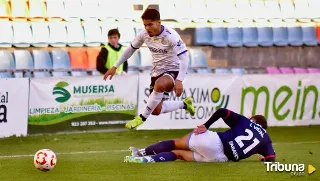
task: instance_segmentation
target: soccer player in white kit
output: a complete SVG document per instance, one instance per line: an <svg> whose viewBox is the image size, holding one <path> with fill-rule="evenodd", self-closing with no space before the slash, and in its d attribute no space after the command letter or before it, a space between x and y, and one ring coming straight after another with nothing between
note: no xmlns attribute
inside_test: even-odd
<svg viewBox="0 0 320 181"><path fill-rule="evenodd" d="M105 74L104 79L105 81L110 75L110 81L116 72L116 69L124 62L133 55L133 53L145 43L151 52L153 57L152 64L153 66L151 76L150 93L145 110L139 115L134 118L134 120L128 122L125 126L129 129L133 129L141 125L151 114L156 115L173 111L180 109L184 109L193 116L195 113L195 109L192 104L193 100L190 96L181 101L165 101L169 96L169 92L174 90L177 97L180 97L183 91L183 86L182 82L187 72L189 62L189 58L186 46L185 45L176 31L161 25L160 14L156 9L148 9L143 13L142 18L145 28L145 29L138 34L114 66Z"/></svg>

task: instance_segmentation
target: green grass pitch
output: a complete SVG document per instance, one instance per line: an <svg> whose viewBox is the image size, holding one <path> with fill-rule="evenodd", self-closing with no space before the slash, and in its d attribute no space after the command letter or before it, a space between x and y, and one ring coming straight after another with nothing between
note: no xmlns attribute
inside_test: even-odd
<svg viewBox="0 0 320 181"><path fill-rule="evenodd" d="M123 163L123 157L130 154L127 150L129 146L143 147L149 144L162 140L180 137L192 130L169 130L147 131L132 131L108 133L92 133L70 134L52 135L21 137L13 137L0 139L0 181L34 181L38 180L53 181L62 181L66 180L79 181L129 181L133 180L142 181L155 181L159 180L168 181L185 181L189 180L196 181L202 181L222 180L226 181L253 180L259 180L263 181L270 180L320 180L320 126L311 126L309 127L279 127L269 128L268 132L274 142L274 146L277 156L277 161L284 163L297 163L310 164L319 170L312 174L299 177L293 176L286 172L278 173L267 173L265 165L261 162L257 161L257 156L236 163L232 162L222 163L190 163L179 161L168 163L146 164L137 164ZM47 172L41 172L34 168L33 163L33 154L38 150L45 148L52 149L57 155L57 164L54 170ZM7 157L13 155L17 157Z"/></svg>

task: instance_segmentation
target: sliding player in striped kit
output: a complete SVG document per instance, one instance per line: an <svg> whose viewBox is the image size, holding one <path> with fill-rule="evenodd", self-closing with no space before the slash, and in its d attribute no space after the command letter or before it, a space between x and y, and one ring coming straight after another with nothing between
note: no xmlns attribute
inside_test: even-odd
<svg viewBox="0 0 320 181"><path fill-rule="evenodd" d="M117 68L130 57L132 56L134 52L138 49L145 43L151 52L153 58L152 63L153 67L152 69L150 89L150 95L148 99L146 107L142 113L133 120L128 122L125 126L129 129L133 129L144 123L143 122L151 115L157 115L164 113L171 112L180 109L184 109L192 115L193 117L195 113L195 109L192 104L193 100L190 96L181 101L165 101L169 96L169 92L175 91L176 96L180 97L183 91L183 86L182 82L187 72L189 62L189 58L186 46L185 45L176 31L161 25L160 16L159 12L154 9L147 9L142 16L143 24L144 22L145 29L139 33L131 43L131 46L127 48L116 64L105 74L104 79L105 80L110 76L111 80Z"/></svg>
<svg viewBox="0 0 320 181"><path fill-rule="evenodd" d="M143 149L138 149L130 146L133 155L125 157L124 162L143 163L165 162L172 161L179 159L186 161L201 162L217 162L238 161L249 157L255 154L263 155L262 161L275 161L275 154L270 137L266 131L267 127L267 121L262 115L256 115L249 119L243 116L226 109L221 108L216 111L206 123L197 127L193 132L188 134L181 138L177 139L162 141L149 146ZM209 127L220 118L232 129L230 129L224 132L216 132L208 130Z"/></svg>

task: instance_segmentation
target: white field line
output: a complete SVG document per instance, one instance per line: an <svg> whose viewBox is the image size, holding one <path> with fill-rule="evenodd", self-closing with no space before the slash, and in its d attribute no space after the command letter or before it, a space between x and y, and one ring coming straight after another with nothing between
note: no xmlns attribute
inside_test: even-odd
<svg viewBox="0 0 320 181"><path fill-rule="evenodd" d="M101 151L91 151L75 152L70 152L56 153L56 155L71 155L88 154L95 154L102 153L119 152L125 152L125 151L129 152L129 150L103 150ZM13 158L29 157L33 157L35 155L27 154L25 155L10 155L0 156L0 159Z"/></svg>
<svg viewBox="0 0 320 181"><path fill-rule="evenodd" d="M129 152L128 148L127 150L110 150L94 151L90 151L68 152L56 153L56 155L72 155L89 154L95 154L104 153L121 152ZM292 145L309 144L316 144L320 143L320 141L311 141L309 142L285 142L273 143L273 145ZM24 155L8 155L0 156L0 159L17 158L28 157L32 157L35 155L31 154L26 154Z"/></svg>

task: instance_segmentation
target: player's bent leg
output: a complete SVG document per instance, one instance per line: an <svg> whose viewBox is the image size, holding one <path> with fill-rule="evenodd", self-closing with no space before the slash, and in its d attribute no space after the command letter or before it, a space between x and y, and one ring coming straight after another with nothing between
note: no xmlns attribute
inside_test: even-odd
<svg viewBox="0 0 320 181"><path fill-rule="evenodd" d="M162 101L153 112L152 114L154 115L158 115L162 113L166 113L174 111L180 109L184 109L192 115L190 116L194 116L196 111L195 112L195 108L192 104L193 100L191 97L187 97L182 101ZM157 91L162 91L167 93L165 94L167 94L172 91L175 83L175 81L173 77L167 74L166 74L161 77L155 82L155 86L154 90Z"/></svg>
<svg viewBox="0 0 320 181"><path fill-rule="evenodd" d="M152 113L152 115L160 115L161 113L161 112L163 105L163 101L164 103L163 99L157 106Z"/></svg>
<svg viewBox="0 0 320 181"><path fill-rule="evenodd" d="M178 158L176 154L172 152L165 152L161 153L151 156L136 157L132 156L127 156L124 158L124 162L135 163L150 163L163 162L167 162L174 161Z"/></svg>
<svg viewBox="0 0 320 181"><path fill-rule="evenodd" d="M194 156L194 152L186 150L175 150L171 151L177 156L177 159L183 160L189 162L193 162L195 161Z"/></svg>
<svg viewBox="0 0 320 181"><path fill-rule="evenodd" d="M174 79L169 75L163 75L162 77L158 78L155 82L154 91L157 92L163 92L161 93L167 92L171 92L174 86ZM159 104L158 104L154 110L153 109L152 115L160 115L162 111L163 107L163 98ZM143 114L142 114L143 116L145 115Z"/></svg>
<svg viewBox="0 0 320 181"><path fill-rule="evenodd" d="M217 133L209 130L204 133L196 135L194 134L191 135L189 141L189 146L190 150L195 152L202 156L204 158L199 158L195 157L196 162L197 161L214 162L224 162L229 161L227 157L224 153L223 145Z"/></svg>
<svg viewBox="0 0 320 181"><path fill-rule="evenodd" d="M175 149L175 147L174 140L164 140L166 141L161 141L157 143L150 145L145 148L141 149L138 149L134 147L130 147L131 155L135 157L138 157L152 155L158 154L164 152L169 152Z"/></svg>
<svg viewBox="0 0 320 181"><path fill-rule="evenodd" d="M189 145L189 143L192 133L190 133L180 138L176 139L174 139L174 141L175 149L182 150L190 150Z"/></svg>
<svg viewBox="0 0 320 181"><path fill-rule="evenodd" d="M159 77L155 82L154 88L148 99L146 108L145 109L142 114L134 118L134 120L128 122L125 126L126 128L130 129L134 129L142 124L153 112L157 115L160 114L162 105L158 106L162 101L163 100L163 96L165 91L172 90L174 85L173 79L168 75L164 75L164 76ZM157 107L159 108L154 112Z"/></svg>
<svg viewBox="0 0 320 181"><path fill-rule="evenodd" d="M171 79L166 76L162 76L164 77L161 77L156 80L154 88L148 99L146 107L143 112L143 113L138 116L136 116L133 120L126 123L125 127L129 129L134 129L139 126L153 113L156 115L159 115L161 111L162 104L160 105L159 105L162 101L163 100L163 96L167 86L173 86L173 83Z"/></svg>
<svg viewBox="0 0 320 181"><path fill-rule="evenodd" d="M154 88L154 91L159 92L171 92L173 90L174 84L174 79L169 75L165 75L161 77L156 80Z"/></svg>
<svg viewBox="0 0 320 181"><path fill-rule="evenodd" d="M170 152L165 152L161 153L151 156L137 157L131 156L127 156L124 158L124 162L135 163L149 163L166 162L171 162L176 160L179 159L186 161L190 161L188 162L194 161L193 157L193 153L191 151L183 150L174 150Z"/></svg>

